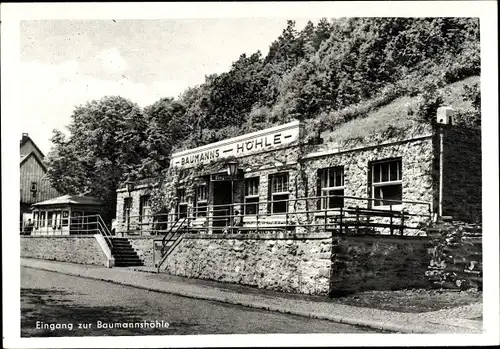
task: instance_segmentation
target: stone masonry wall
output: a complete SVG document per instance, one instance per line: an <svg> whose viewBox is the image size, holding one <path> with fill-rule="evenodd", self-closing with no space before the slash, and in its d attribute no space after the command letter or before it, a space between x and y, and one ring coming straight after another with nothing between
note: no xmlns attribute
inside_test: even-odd
<svg viewBox="0 0 500 349"><path fill-rule="evenodd" d="M150 236L138 237L134 237L128 236L127 238L136 252L138 256L142 261L145 266L152 267L154 266L153 259L153 240L154 238L158 239L158 237Z"/></svg>
<svg viewBox="0 0 500 349"><path fill-rule="evenodd" d="M452 222L444 222L440 221L433 224L426 228L427 233L432 239L432 257L426 274L434 287L445 288L454 288L463 290L471 288L482 290L483 283L482 238L482 225L470 224L456 221Z"/></svg>
<svg viewBox="0 0 500 349"><path fill-rule="evenodd" d="M333 296L369 290L390 290L412 288L427 288L430 283L425 275L430 259L430 239L423 237L411 237L407 236L395 237L381 235L373 236L349 236L338 236L333 241L330 293Z"/></svg>
<svg viewBox="0 0 500 349"><path fill-rule="evenodd" d="M394 158L402 158L402 174L403 200L428 202L433 204L435 200L434 170L435 160L432 136L419 139L344 151L311 158L304 161L306 183L302 183L301 175L297 161L300 149L296 145L285 149L239 158L239 168L243 170L243 178L259 177L259 214L266 214L269 206L263 203L268 200L268 185L269 175L279 172L289 172L289 199L305 198L305 186L307 186L308 196L313 197L317 195L316 190L317 170L335 166L344 166L344 196L371 197L371 181L369 177L371 162ZM135 190L130 194L133 199L131 215L139 215L139 197L147 193L148 189L144 187ZM429 215L429 209L427 205L404 204L404 209L415 214ZM244 191L244 180L240 179L234 182L234 196L235 202L241 202ZM123 200L129 193L121 191L118 195L117 214L118 219L123 218ZM346 199L345 206L356 206L365 207L368 201ZM295 222L310 222L311 217L304 218L298 215L289 215L289 219ZM414 226L428 218L412 217L407 223ZM304 210L305 200L299 200L297 210ZM316 209L316 200L310 200L309 209ZM292 201L289 205L289 212L294 211ZM258 218L261 222L267 218L262 216ZM234 209L242 211L241 206ZM246 222L250 219L245 217Z"/></svg>
<svg viewBox="0 0 500 349"><path fill-rule="evenodd" d="M318 169L339 166L344 166L344 196L372 197L369 174L370 162L400 157L402 161L402 191L403 200L433 202L434 195L433 184L433 164L434 159L432 138L400 142L388 145L382 145L363 149L340 152L312 159L307 163L307 176L310 180L308 185L310 189L309 196L316 196L316 181ZM404 204L403 208L411 213L422 214L429 214L428 206L421 205ZM366 207L367 201L351 200L345 200L345 206L355 206ZM412 225L418 223L419 217L407 222Z"/></svg>
<svg viewBox="0 0 500 349"><path fill-rule="evenodd" d="M81 264L106 265L107 258L94 236L54 236L50 237L46 236L23 236L21 239L21 257L42 259L76 263Z"/></svg>
<svg viewBox="0 0 500 349"><path fill-rule="evenodd" d="M140 233L140 229L138 224L138 217L140 213L140 197L144 195L148 195L152 189L146 185L142 185L130 192L130 196L132 199L130 214L131 218L130 221L130 229L133 231L137 231L138 235ZM117 205L116 218L118 222L123 223L123 213L124 203L125 199L129 197L129 193L126 191L117 191ZM117 228L117 232L126 231L126 226L123 224Z"/></svg>
<svg viewBox="0 0 500 349"><path fill-rule="evenodd" d="M248 285L285 292L292 292L308 294L328 294L329 290L331 243L331 237L322 237L295 239L285 237L279 238L277 234L270 234L258 236L226 236L215 234L182 239L179 245L166 260L164 267L167 272L175 275Z"/></svg>
<svg viewBox="0 0 500 349"><path fill-rule="evenodd" d="M267 233L269 234L229 235L218 234L208 235L187 235L167 259L161 270L174 275L248 285L285 292L336 296L334 295L370 290L384 290L429 287L430 283L425 274L431 258L432 246L430 240L426 237L371 235L347 235L331 237L323 234L295 236L285 233ZM140 255L146 255L145 264L151 263L152 243L134 239L134 247L141 246L151 250Z"/></svg>
<svg viewBox="0 0 500 349"><path fill-rule="evenodd" d="M296 198L296 178L297 172L294 164L297 160L298 152L298 146L290 146L272 151L268 151L238 158L239 166L244 172L244 177L234 181L233 192L233 197L236 203L243 202L244 190L244 178L255 177L259 177L260 183L259 190L260 202L268 201L268 175L280 172L289 172L289 177L290 199ZM135 220L139 214L140 197L149 193L152 187L147 185L138 185L130 194L124 189L117 191L117 200L116 219L123 223L123 210L124 200L130 196L132 200L131 212L130 214L132 218L130 226L132 231L136 228ZM187 188L188 212L193 212L193 188ZM263 214L267 213L267 204L259 204L259 212ZM235 210L242 212L242 206L236 206ZM116 231L125 231L127 227L123 226ZM213 204L209 197L209 205ZM299 191L299 196L304 194ZM175 213L174 208L170 213ZM199 175L205 175L203 172Z"/></svg>
<svg viewBox="0 0 500 349"><path fill-rule="evenodd" d="M482 209L482 173L481 168L482 164L481 153L481 135L480 130L450 126L445 128L444 132L443 157L443 216L451 216L456 220L463 220L471 222L480 222Z"/></svg>

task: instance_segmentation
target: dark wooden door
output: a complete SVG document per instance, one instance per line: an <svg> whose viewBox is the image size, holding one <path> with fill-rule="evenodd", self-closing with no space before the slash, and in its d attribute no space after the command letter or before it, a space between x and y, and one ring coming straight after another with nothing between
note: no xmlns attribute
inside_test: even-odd
<svg viewBox="0 0 500 349"><path fill-rule="evenodd" d="M229 225L230 204L232 203L231 188L231 181L218 181L214 183L214 190L213 225L215 227L224 227Z"/></svg>

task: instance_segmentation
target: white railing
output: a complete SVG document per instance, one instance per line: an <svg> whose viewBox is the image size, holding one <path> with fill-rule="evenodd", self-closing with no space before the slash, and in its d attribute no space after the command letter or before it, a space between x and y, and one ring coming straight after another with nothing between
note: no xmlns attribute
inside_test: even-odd
<svg viewBox="0 0 500 349"><path fill-rule="evenodd" d="M407 229L420 229L421 223L427 223L432 217L431 204L427 202L403 200L383 200L383 206L375 206L374 202L380 202L380 199L365 198L350 196L331 195L327 196L280 200L205 206L201 208L194 207L185 212L162 213L151 215L134 215L122 217L116 220L113 225L116 232L131 235L165 235L179 219L186 218L186 225L191 232L234 233L269 231L291 231L301 228L311 232L318 232L330 230L343 225L355 224L358 228L362 225L367 225L366 220L370 220L381 225L376 228L383 228L382 224L387 224L388 231ZM327 207L329 199L336 199L337 207Z"/></svg>
<svg viewBox="0 0 500 349"><path fill-rule="evenodd" d="M53 219L40 219L29 222L21 222L21 235L47 236L62 235L88 235L101 234L106 240L110 247L112 246L112 234L102 218L99 214L88 215L74 216L65 218Z"/></svg>

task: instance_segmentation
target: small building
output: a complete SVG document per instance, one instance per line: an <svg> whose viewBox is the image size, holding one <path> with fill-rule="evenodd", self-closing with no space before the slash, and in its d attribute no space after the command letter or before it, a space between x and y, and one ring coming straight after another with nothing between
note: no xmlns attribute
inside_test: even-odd
<svg viewBox="0 0 500 349"><path fill-rule="evenodd" d="M452 124L451 108L441 108L434 122L418 122L410 117L401 117L395 123L381 110L372 115L347 122L333 130L321 133L320 141L298 121L243 135L203 146L174 153L171 158L171 178L164 178L163 182L175 181L167 187L173 204L163 222L172 227L183 219L195 231L200 233L251 232L266 230L309 234L337 229L339 225L358 229L368 219L377 233L419 234L421 226L440 216L450 216L461 221L479 221L481 216L481 140L479 128ZM160 181L149 180L123 186L117 190L117 220L121 222L121 228L131 233L157 232L155 218L150 216L150 198L155 188L165 186Z"/></svg>
<svg viewBox="0 0 500 349"><path fill-rule="evenodd" d="M87 196L69 195L65 195L56 198L36 203L33 206L33 226L32 235L78 235L95 234L97 230L97 225L99 221L98 215L102 212L103 203L93 197Z"/></svg>
<svg viewBox="0 0 500 349"><path fill-rule="evenodd" d="M58 197L60 194L51 185L46 175L47 169L44 160L45 156L40 150L27 133L23 133L20 143L20 213L21 231L23 231L25 226L32 217L31 207L34 203Z"/></svg>

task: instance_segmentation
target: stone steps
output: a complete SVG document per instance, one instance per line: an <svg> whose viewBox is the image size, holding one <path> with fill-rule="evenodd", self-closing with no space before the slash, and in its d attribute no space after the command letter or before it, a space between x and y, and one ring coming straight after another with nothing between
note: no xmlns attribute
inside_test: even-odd
<svg viewBox="0 0 500 349"><path fill-rule="evenodd" d="M142 261L133 248L129 240L125 238L112 238L112 243L111 252L115 260L115 267L123 267L144 266Z"/></svg>

